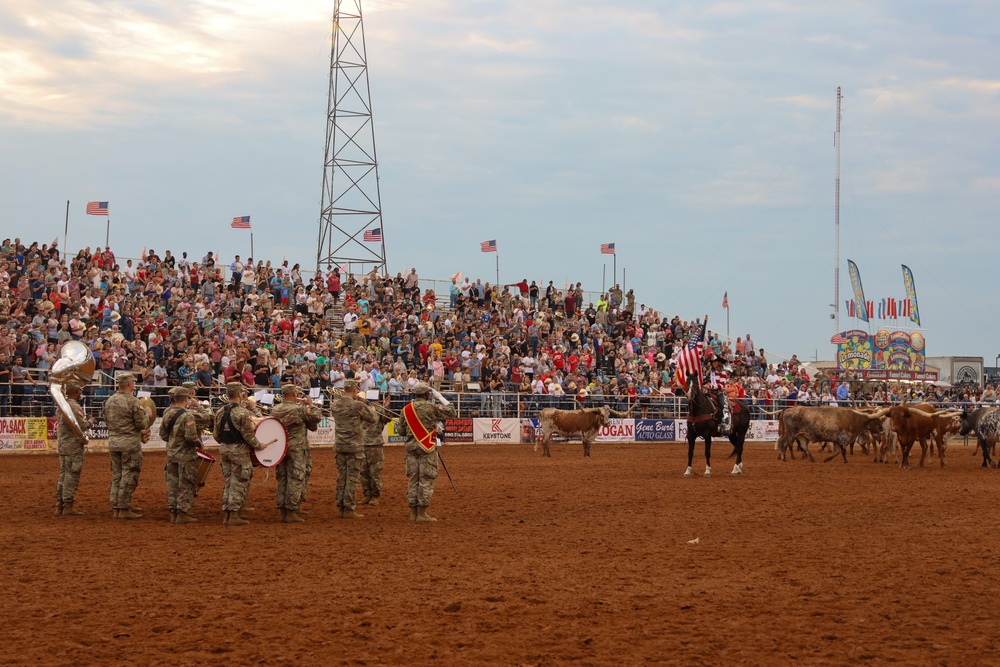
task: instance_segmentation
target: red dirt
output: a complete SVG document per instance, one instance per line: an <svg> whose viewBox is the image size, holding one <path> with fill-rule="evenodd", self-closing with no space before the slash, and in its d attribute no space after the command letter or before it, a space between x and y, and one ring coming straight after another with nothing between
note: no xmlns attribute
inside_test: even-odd
<svg viewBox="0 0 1000 667"><path fill-rule="evenodd" d="M162 453L147 455L136 500L148 517L137 521L112 521L107 503L108 456L88 455L76 504L87 517L58 519L50 516L58 462L55 456L0 457L0 535L7 577L3 583L1 664L226 664L727 664L886 664L996 664L998 601L996 506L1000 471L984 471L958 440L948 451L949 467L902 470L855 455L849 464L778 463L771 445L748 445L746 476L732 479L727 445L717 447L713 478L682 479L686 450L682 445L595 445L593 459L583 460L580 445L555 445L553 459L544 460L528 446L454 446L444 451L461 496L441 476L431 512L443 520L429 526L408 523L401 448L387 448L384 503L361 521L340 521L328 501L334 496L335 468L330 450L315 451L310 517L304 525L281 525L273 505L274 478L250 492L256 518L248 527L221 526L221 474L216 466L195 513L204 523L175 527L166 522Z"/></svg>

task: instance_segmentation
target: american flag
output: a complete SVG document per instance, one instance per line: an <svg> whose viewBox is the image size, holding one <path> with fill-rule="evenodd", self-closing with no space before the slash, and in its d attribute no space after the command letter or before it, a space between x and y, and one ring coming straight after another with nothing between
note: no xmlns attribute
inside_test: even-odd
<svg viewBox="0 0 1000 667"><path fill-rule="evenodd" d="M839 332L831 337L830 342L833 344L844 344L848 342L846 338Z"/></svg>
<svg viewBox="0 0 1000 667"><path fill-rule="evenodd" d="M230 226L235 229L251 229L250 216L239 216L234 218Z"/></svg>
<svg viewBox="0 0 1000 667"><path fill-rule="evenodd" d="M702 360L705 351L704 344L704 337L708 321L698 324L695 332L684 349L680 352L677 358L677 381L682 387L686 385L687 376L690 372L697 376L699 387L702 382Z"/></svg>
<svg viewBox="0 0 1000 667"><path fill-rule="evenodd" d="M497 252L497 245L496 240L490 240L481 242L481 252Z"/></svg>
<svg viewBox="0 0 1000 667"><path fill-rule="evenodd" d="M86 214L91 215L99 215L108 216L109 214L108 208L109 202L106 201L102 202L88 202L86 209Z"/></svg>
<svg viewBox="0 0 1000 667"><path fill-rule="evenodd" d="M363 241L368 242L381 242L381 228L375 228L373 229L365 231L363 237Z"/></svg>
<svg viewBox="0 0 1000 667"><path fill-rule="evenodd" d="M607 243L605 244L601 244L600 249L601 254L610 254L615 255L615 243Z"/></svg>
<svg viewBox="0 0 1000 667"><path fill-rule="evenodd" d="M724 295L724 297L722 301L722 307L727 310L729 306L728 301L728 291L726 291Z"/></svg>

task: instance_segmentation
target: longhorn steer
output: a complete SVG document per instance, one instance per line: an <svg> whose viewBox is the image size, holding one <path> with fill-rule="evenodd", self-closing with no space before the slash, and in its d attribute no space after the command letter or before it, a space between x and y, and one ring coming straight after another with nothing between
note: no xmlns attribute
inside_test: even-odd
<svg viewBox="0 0 1000 667"><path fill-rule="evenodd" d="M589 408L578 410L564 410L553 408L543 409L539 414L538 420L542 430L541 443L544 457L551 457L550 446L552 437L555 433L568 438L574 435L579 435L582 439L585 457L590 457L590 447L602 427L609 425L611 416L620 414L605 406L600 408ZM539 443L535 443L536 452Z"/></svg>
<svg viewBox="0 0 1000 667"><path fill-rule="evenodd" d="M865 431L877 434L881 429L884 411L869 414L848 408L810 407L800 406L785 410L779 417L779 437L778 441L779 459L785 460L785 452L792 443L804 443L806 453L811 461L816 462L808 448L808 442L833 442L836 450L825 461L835 458L839 450L844 462L847 462L846 449Z"/></svg>
<svg viewBox="0 0 1000 667"><path fill-rule="evenodd" d="M909 468L909 454L915 441L919 440L921 447L921 454L919 465L923 467L928 447L927 440L932 437L937 447L940 466L945 468L944 455L944 436L954 429L953 418L957 413L945 412L937 413L932 405L926 404L897 406L890 409L889 416L893 429L898 436L902 452L901 468Z"/></svg>
<svg viewBox="0 0 1000 667"><path fill-rule="evenodd" d="M997 467L990 456L990 448L1000 440L1000 409L993 407L975 409L973 412L963 411L960 416L961 422L959 434L964 436L974 430L983 455L982 467Z"/></svg>

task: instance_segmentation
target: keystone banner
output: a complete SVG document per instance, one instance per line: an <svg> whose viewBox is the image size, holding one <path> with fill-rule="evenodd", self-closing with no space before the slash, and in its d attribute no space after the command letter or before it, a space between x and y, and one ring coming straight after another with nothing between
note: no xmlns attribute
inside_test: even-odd
<svg viewBox="0 0 1000 667"><path fill-rule="evenodd" d="M473 420L473 440L477 443L500 443L507 444L520 442L520 420L513 418L477 418Z"/></svg>

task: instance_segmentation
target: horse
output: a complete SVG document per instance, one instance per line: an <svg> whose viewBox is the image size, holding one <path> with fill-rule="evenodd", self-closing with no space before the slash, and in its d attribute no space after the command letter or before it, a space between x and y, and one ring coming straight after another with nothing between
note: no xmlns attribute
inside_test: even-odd
<svg viewBox="0 0 1000 667"><path fill-rule="evenodd" d="M687 381L688 415L687 419L688 465L684 477L693 477L692 467L695 444L699 436L705 441L706 468L704 476L711 476L710 463L712 435L719 435L717 430L716 407L708 395L703 392L696 374L688 374ZM732 428L728 438L734 448L733 454L737 457L731 475L740 476L743 472L743 452L745 440L750 424L750 415L746 402L736 399L729 399L732 416Z"/></svg>

